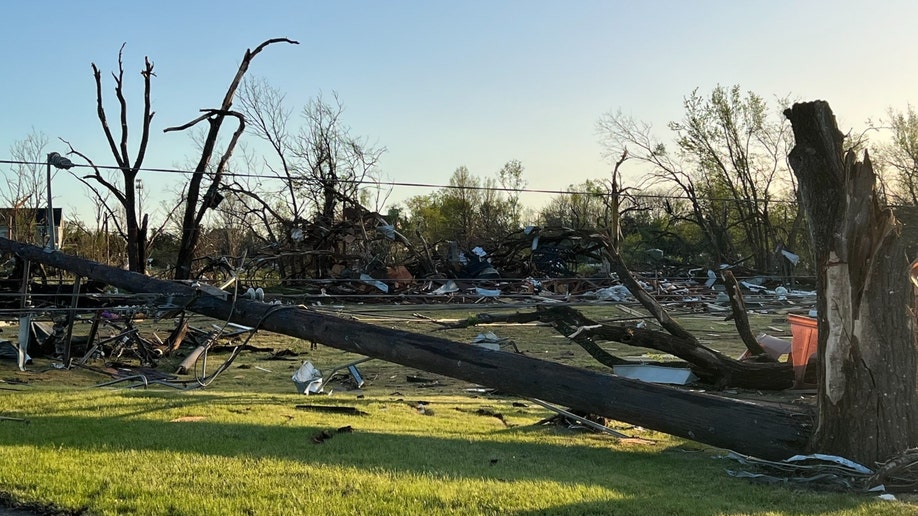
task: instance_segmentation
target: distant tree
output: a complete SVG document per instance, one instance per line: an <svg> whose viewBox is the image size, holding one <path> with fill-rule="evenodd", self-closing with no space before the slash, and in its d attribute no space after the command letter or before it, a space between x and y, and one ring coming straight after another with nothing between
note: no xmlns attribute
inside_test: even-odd
<svg viewBox="0 0 918 516"><path fill-rule="evenodd" d="M255 250L252 247L255 239L255 232L251 224L252 218L246 216L246 209L237 196L228 195L215 211L211 221L214 228L211 235L215 252L221 255L226 255L239 258L244 252Z"/></svg>
<svg viewBox="0 0 918 516"><path fill-rule="evenodd" d="M45 203L46 172L45 166L48 138L44 133L33 131L23 139L14 142L9 149L11 160L21 162L11 165L4 185L0 186L0 198L3 204L0 208L7 210L8 220L2 222L10 229L9 238L28 243L36 243L35 218L35 210Z"/></svg>
<svg viewBox="0 0 918 516"><path fill-rule="evenodd" d="M482 200L482 183L480 178L469 171L467 167L461 166L454 171L449 180L449 188L443 190L440 200L440 209L449 226L453 229L453 237L467 247L479 243L480 208L483 204Z"/></svg>
<svg viewBox="0 0 918 516"><path fill-rule="evenodd" d="M413 196L403 201L404 209L399 211L404 213L405 225L414 231L423 234L429 241L434 242L451 239L454 233L450 227L444 214L440 209L441 191L433 193Z"/></svg>
<svg viewBox="0 0 918 516"><path fill-rule="evenodd" d="M788 126L783 120L775 120L769 114L766 101L751 92L743 94L737 85L729 89L718 86L706 97L696 90L684 100L684 119L668 124L674 134L677 152L671 154L662 142L652 137L650 125L635 121L619 112L607 113L601 117L598 126L608 151L617 154L627 151L634 161L648 168L654 184L671 186L671 194L686 198L691 208L689 219L702 230L716 260L730 262L746 255L752 256L755 267L765 270L771 267L774 247L781 239L781 232L775 225L771 210L777 197L791 198L790 172L787 166Z"/></svg>
<svg viewBox="0 0 918 516"><path fill-rule="evenodd" d="M886 194L893 203L918 206L918 115L912 106L908 105L904 111L897 111L890 107L887 111L887 118L882 120L876 128L888 130L891 138L886 142L880 144L874 153L874 158L879 168L883 169L891 181L887 184Z"/></svg>
<svg viewBox="0 0 918 516"><path fill-rule="evenodd" d="M685 216L690 221L698 226L707 243L714 261L725 262L734 260L737 254L727 231L726 225L717 211L700 192L701 188L697 183L697 175L688 171L682 161L667 150L665 145L652 134L652 127L620 112L609 112L602 116L598 123L598 128L609 153L628 152L633 161L648 169L648 184L664 188L663 195L674 197L684 197L690 208Z"/></svg>
<svg viewBox="0 0 918 516"><path fill-rule="evenodd" d="M519 228L522 210L519 200L520 191L525 187L522 164L517 160L511 160L504 165L495 178L482 178L474 174L465 166L458 167L450 177L449 185L431 194L409 198L405 203L408 224L417 228L430 241L453 240L465 249L480 246L489 247L496 243L507 234Z"/></svg>
<svg viewBox="0 0 918 516"><path fill-rule="evenodd" d="M539 222L543 225L568 227L574 229L595 229L606 226L607 220L607 205L603 199L605 192L604 186L600 180L589 179L582 183L568 186L567 193L556 195L539 211Z"/></svg>
<svg viewBox="0 0 918 516"><path fill-rule="evenodd" d="M364 189L368 180L378 184L378 163L385 149L371 145L366 138L355 136L344 120L344 108L337 95L331 104L320 95L308 102L296 118L285 102L285 95L262 79L247 79L240 90L239 102L251 133L267 146L267 152L261 152L265 145L248 148L243 166L249 174L238 174L224 186L224 192L234 201L234 208L223 214L258 230L252 233L274 252L285 255L276 262L283 278L308 275L326 276L332 264L330 255L338 243L333 239L313 238L312 228L329 228L343 219L346 212L363 212L364 203L373 202L372 195Z"/></svg>
<svg viewBox="0 0 918 516"><path fill-rule="evenodd" d="M524 167L519 160L514 159L507 162L498 173L498 181L503 190L503 195L507 198L503 203L505 215L504 219L506 227L502 228L506 231L511 231L516 229L521 225L522 207L520 200L520 193L526 187L527 182L523 177L524 171Z"/></svg>

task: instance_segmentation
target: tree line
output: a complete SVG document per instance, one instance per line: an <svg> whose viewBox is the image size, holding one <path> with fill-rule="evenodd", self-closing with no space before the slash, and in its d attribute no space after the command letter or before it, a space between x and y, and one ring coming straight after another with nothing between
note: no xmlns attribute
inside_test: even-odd
<svg viewBox="0 0 918 516"><path fill-rule="evenodd" d="M447 186L396 204L389 203L379 163L386 149L359 135L346 123L344 104L337 96L316 96L299 109L288 105L285 94L262 78L245 77L252 59L273 43L297 43L283 38L266 41L246 53L218 108L206 109L194 120L165 130L185 131L204 123L204 129L191 133L201 155L193 160L189 177L171 204L156 206L143 202L143 161L157 149L148 148L153 112L153 61L144 59L139 143L133 156L129 151L123 48L118 57L118 70L112 74L120 131L114 131L109 121L102 72L92 63L99 129L118 168L112 173L94 164L106 158L85 155L67 140L71 156L82 160L88 174L72 172L86 186L94 220L66 220L63 240L68 252L143 273L152 272L181 279L195 277L216 258L307 253L308 258L275 260L280 277L323 277L334 273L333 255L348 246L320 234L334 225L373 213L403 236L406 245L435 249L444 241L463 249L492 248L528 224L604 231L631 264L663 259L669 263L702 265L741 264L764 273L786 270L790 256L805 271L813 264L797 186L786 157L794 141L789 124L779 112L789 104L786 99L767 100L736 86L691 91L684 97L681 117L669 123L661 135L649 124L615 109L600 115L596 123L597 136L609 164L609 175L570 185L541 207L525 206L520 197L527 185L524 163L512 158L500 169L481 176L461 165L452 172ZM885 136L870 148L887 203L907 207L918 206L918 116L910 105L903 112L890 108L883 118L868 125ZM15 239L43 243L32 213L43 204L45 153L50 140L42 132L34 132L9 148L13 164L0 194ZM867 148L866 138L848 135L844 143L853 149ZM396 251L384 259L395 262L405 257ZM238 142L253 142L234 154Z"/></svg>

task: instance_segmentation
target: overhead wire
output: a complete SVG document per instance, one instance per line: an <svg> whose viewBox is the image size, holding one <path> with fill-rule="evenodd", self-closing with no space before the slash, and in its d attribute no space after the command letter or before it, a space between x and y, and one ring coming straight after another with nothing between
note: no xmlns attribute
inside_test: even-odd
<svg viewBox="0 0 918 516"><path fill-rule="evenodd" d="M455 190L465 190L522 193L565 195L610 196L610 192L569 189L563 190L557 189L517 188L500 186L464 185L396 181L386 181L374 179L336 179L338 183L346 184L365 185L376 187L398 187ZM251 178L286 182L292 179L278 175L225 171L223 177ZM689 195L667 194L657 194L630 192L626 196L638 199L681 200L690 200ZM140 167L132 170L149 172L187 175L196 174L192 170L172 168ZM122 167L114 165L91 165L75 163L72 168L93 168L112 171L121 170ZM44 166L44 162L33 162L17 160L0 159L0 164L19 165ZM767 201L774 204L796 204L796 200L782 199L771 199ZM707 200L718 202L737 201L733 198L714 198L708 197ZM753 202L764 203L763 199L755 200L745 199L746 202Z"/></svg>

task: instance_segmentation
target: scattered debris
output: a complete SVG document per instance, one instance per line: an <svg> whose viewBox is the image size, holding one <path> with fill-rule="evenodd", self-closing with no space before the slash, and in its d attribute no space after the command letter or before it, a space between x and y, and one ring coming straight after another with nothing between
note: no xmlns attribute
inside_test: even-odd
<svg viewBox="0 0 918 516"><path fill-rule="evenodd" d="M288 348L284 348L286 349L276 351L270 354L267 360L287 360L299 356L299 354L293 351Z"/></svg>
<svg viewBox="0 0 918 516"><path fill-rule="evenodd" d="M597 422L593 419L600 417L587 414L579 415L573 412L564 410L538 399L531 399L532 402L547 409L557 413L557 415L543 420L537 423L539 425L552 423L557 424L561 421L565 421L568 428L572 428L579 424L582 427L588 427L593 430L609 434L619 438L630 438L629 436L611 429L606 426L606 418L601 418L602 422Z"/></svg>
<svg viewBox="0 0 918 516"><path fill-rule="evenodd" d="M430 378L420 376L416 375L408 375L406 378L407 382L412 383L417 383L430 384L437 383L437 380Z"/></svg>
<svg viewBox="0 0 918 516"><path fill-rule="evenodd" d="M477 336L473 338L472 343L477 346L494 351L500 351L502 345L512 345L515 351L519 353L519 351L515 343L508 338L501 338L492 332L479 333Z"/></svg>
<svg viewBox="0 0 918 516"><path fill-rule="evenodd" d="M633 277L616 253L600 236L565 231L554 236L573 237L577 246L590 242L590 256L613 272L597 282L589 278L549 277L535 270L540 266L532 253L527 273L516 277L537 278L541 296L567 298L606 287L609 281L623 285L667 332L591 321L568 304L535 307L536 314L516 314L519 318L553 325L561 334L570 337L605 365L627 365L598 346L594 340L609 340L661 350L690 362L698 376L719 387L770 386L783 387L785 369L792 383L794 371L786 364L761 364L740 362L707 348L665 313L671 306L694 307L703 310L718 291L699 285L691 279L664 281L662 271L653 271L653 277ZM402 340L400 331L313 312L310 308L291 304L279 308L292 310L264 325L270 330L308 340L317 340L343 350L381 358L391 356L393 347L400 346L408 350L419 349L428 342L450 356L449 367L432 368L436 373L478 383L488 373L502 374L499 384L510 393L518 387L532 395L541 392L550 399L571 399L526 379L523 372L533 358L507 353L485 353L442 338L422 336ZM707 421L678 420L680 435L774 459L789 450L796 452L806 443L807 429L795 412L758 405L747 407L739 421L768 419L769 425L762 425L755 439L738 436L728 431L738 418L730 409L734 401L684 392L679 398L679 410L693 411L698 405L710 410L722 425L711 431ZM562 377L566 387L579 389L583 394L578 402L584 408L637 424L655 423L652 416L662 409L655 401L670 397L667 388L648 386L635 387L635 381L542 360L544 370ZM148 278L140 288L152 291L149 297L176 296L171 305L188 307L189 311L217 319L230 312L230 322L244 322L252 326L240 329L250 334L277 312L257 300L222 299L194 289L195 285L177 285ZM430 277L423 288L432 289L453 279L465 303L482 288L512 293L514 287L488 271L519 260L516 251L548 250L550 234L540 231L528 234L525 246L512 251L497 249L484 256L475 254L490 283L465 282L465 278ZM137 288L135 278L115 269L67 255L67 267L101 276L121 288ZM306 360L291 378L301 394L322 392L323 375ZM135 339L130 316L115 323L97 316L100 325L118 324L118 345L128 345L140 355L149 351L149 346ZM41 249L4 241L5 249L38 262L48 259ZM597 385L613 386L634 396L621 396L611 409ZM551 253L558 259L544 270L578 269L582 263L565 263L572 255L566 252ZM432 365L424 352L398 363L422 368ZM409 374L407 381L425 387L440 384L436 379ZM362 335L359 339L322 338L331 333L338 335ZM536 282L520 280L517 285L536 291ZM360 270L349 278L360 285ZM663 414L667 423L678 414ZM352 290L370 296L368 289ZM205 341L202 354L213 342ZM317 316L324 324L314 325ZM466 265L476 260L467 256ZM233 348L234 357L242 344ZM196 333L189 327L189 339Z"/></svg>
<svg viewBox="0 0 918 516"><path fill-rule="evenodd" d="M355 407L327 405L302 404L298 404L294 406L296 409L338 414L355 415L363 416L369 413L360 410Z"/></svg>
<svg viewBox="0 0 918 516"><path fill-rule="evenodd" d="M314 367L310 361L305 361L293 375L292 380L300 394L315 394L322 392L323 379L320 371Z"/></svg>
<svg viewBox="0 0 918 516"><path fill-rule="evenodd" d="M324 430L312 436L312 442L316 444L320 444L333 437L333 435L329 430Z"/></svg>
<svg viewBox="0 0 918 516"><path fill-rule="evenodd" d="M883 464L875 471L843 457L823 454L796 455L782 461L769 461L732 452L720 457L732 460L750 469L746 470L727 470L728 475L763 483L789 485L837 491L852 490L874 493L913 491L918 487L918 476L914 470L918 464L918 449L911 449Z"/></svg>
<svg viewBox="0 0 918 516"><path fill-rule="evenodd" d="M429 402L425 401L419 401L416 405L416 409L420 415L433 416L435 412L429 406Z"/></svg>
<svg viewBox="0 0 918 516"><path fill-rule="evenodd" d="M349 433L353 433L354 429L349 425L338 428L334 433L329 430L323 430L314 435L311 439L313 443L318 444L323 443L337 434Z"/></svg>
<svg viewBox="0 0 918 516"><path fill-rule="evenodd" d="M175 418L169 421L174 423L177 422L199 422L204 420L207 418L204 416L183 416L181 417Z"/></svg>
<svg viewBox="0 0 918 516"><path fill-rule="evenodd" d="M479 415L483 416L487 416L496 418L502 422L507 427L511 426L506 420L503 414L499 412L494 411L493 409L487 408L480 408L475 412Z"/></svg>
<svg viewBox="0 0 918 516"><path fill-rule="evenodd" d="M697 381L698 377L688 368L658 366L654 365L634 364L636 365L617 365L612 368L616 375L646 382L654 383L680 385L688 385Z"/></svg>

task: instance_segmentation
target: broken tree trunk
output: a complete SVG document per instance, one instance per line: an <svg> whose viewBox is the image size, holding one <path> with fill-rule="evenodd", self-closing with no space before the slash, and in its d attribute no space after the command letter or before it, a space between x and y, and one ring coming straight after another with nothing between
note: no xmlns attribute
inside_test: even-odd
<svg viewBox="0 0 918 516"><path fill-rule="evenodd" d="M817 278L818 354L820 359L818 424L812 447L821 452L836 454L870 465L918 444L918 342L915 331L916 294L909 277L909 266L903 242L899 237L900 227L890 210L881 208L876 189L876 178L866 151L862 162L852 153L843 151L843 138L828 103L821 101L796 104L785 112L793 127L796 144L789 156L797 181L815 252Z"/></svg>
<svg viewBox="0 0 918 516"><path fill-rule="evenodd" d="M435 337L394 330L314 312L304 307L273 305L242 299L231 301L212 296L185 284L163 281L56 252L0 238L0 251L14 253L24 259L46 264L129 291L167 295L187 300L187 310L208 316L320 343L340 349L495 388L521 396L540 399L678 436L768 459L782 459L805 450L811 431L812 415L804 408L735 400L627 379L511 353L490 350Z"/></svg>

